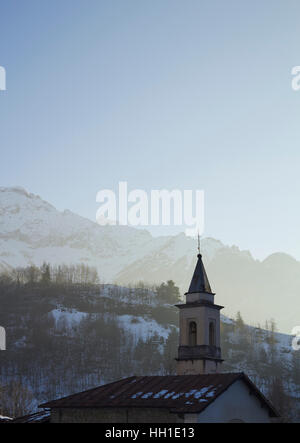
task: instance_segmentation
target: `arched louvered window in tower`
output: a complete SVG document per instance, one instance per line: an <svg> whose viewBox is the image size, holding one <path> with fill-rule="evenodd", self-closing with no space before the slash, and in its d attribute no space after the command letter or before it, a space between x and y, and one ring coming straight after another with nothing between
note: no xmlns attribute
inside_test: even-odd
<svg viewBox="0 0 300 443"><path fill-rule="evenodd" d="M197 344L197 326L196 322L193 321L189 323L189 346L196 346Z"/></svg>
<svg viewBox="0 0 300 443"><path fill-rule="evenodd" d="M215 323L212 321L210 321L209 326L209 345L211 346L215 346Z"/></svg>

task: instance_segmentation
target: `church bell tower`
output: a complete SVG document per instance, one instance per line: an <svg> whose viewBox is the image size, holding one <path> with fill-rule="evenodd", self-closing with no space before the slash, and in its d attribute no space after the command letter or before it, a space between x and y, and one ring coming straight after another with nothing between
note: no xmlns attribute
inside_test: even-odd
<svg viewBox="0 0 300 443"><path fill-rule="evenodd" d="M220 367L222 363L220 343L220 310L224 307L214 304L214 294L211 289L199 249L198 259L194 273L188 292L185 294L187 303L176 305L180 311L180 333L177 363L177 375L190 375L212 373L220 372Z"/></svg>

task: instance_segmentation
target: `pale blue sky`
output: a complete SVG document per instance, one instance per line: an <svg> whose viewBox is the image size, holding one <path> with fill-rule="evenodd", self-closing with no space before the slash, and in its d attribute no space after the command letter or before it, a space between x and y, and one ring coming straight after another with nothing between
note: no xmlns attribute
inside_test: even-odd
<svg viewBox="0 0 300 443"><path fill-rule="evenodd" d="M7 92L0 92L1 186L19 185L39 195L61 209L67 208L94 220L97 207L95 197L98 189L109 188L116 189L119 181L126 180L131 189L204 189L206 195L205 234L249 250L257 257L262 258L275 251L285 251L300 259L300 211L299 206L300 176L300 94L291 89L291 68L300 64L300 2L296 0L232 1L162 0L0 0L0 64L7 69Z"/></svg>

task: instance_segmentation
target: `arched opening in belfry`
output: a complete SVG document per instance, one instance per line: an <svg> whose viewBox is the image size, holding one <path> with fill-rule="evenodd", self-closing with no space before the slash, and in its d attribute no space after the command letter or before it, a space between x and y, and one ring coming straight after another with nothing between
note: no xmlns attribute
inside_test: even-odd
<svg viewBox="0 0 300 443"><path fill-rule="evenodd" d="M209 324L209 345L211 346L215 346L215 326L214 322L211 321Z"/></svg>
<svg viewBox="0 0 300 443"><path fill-rule="evenodd" d="M197 326L196 322L193 321L189 323L189 346L196 346L197 344Z"/></svg>

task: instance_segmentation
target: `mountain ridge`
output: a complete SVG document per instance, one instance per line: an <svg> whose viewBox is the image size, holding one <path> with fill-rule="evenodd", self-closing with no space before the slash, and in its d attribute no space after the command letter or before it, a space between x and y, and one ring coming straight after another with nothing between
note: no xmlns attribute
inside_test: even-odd
<svg viewBox="0 0 300 443"><path fill-rule="evenodd" d="M126 226L101 226L94 222L68 210L60 211L40 197L19 187L0 187L0 271L7 271L14 267L23 267L33 264L40 266L45 261L55 265L83 263L90 266L96 267L102 283L134 284L140 281L150 284L156 284L172 279L180 288L182 294L186 292L196 263L197 241L181 233L175 236L153 237L148 231ZM287 254L275 252L262 261L254 259L249 251L242 251L236 246L228 246L212 238L204 238L201 243L201 250L212 289L217 293L216 302L225 306L225 314L232 317L239 309L249 324L264 322L266 318L275 318L281 331L289 333L300 321L297 317L300 307L300 262Z"/></svg>

